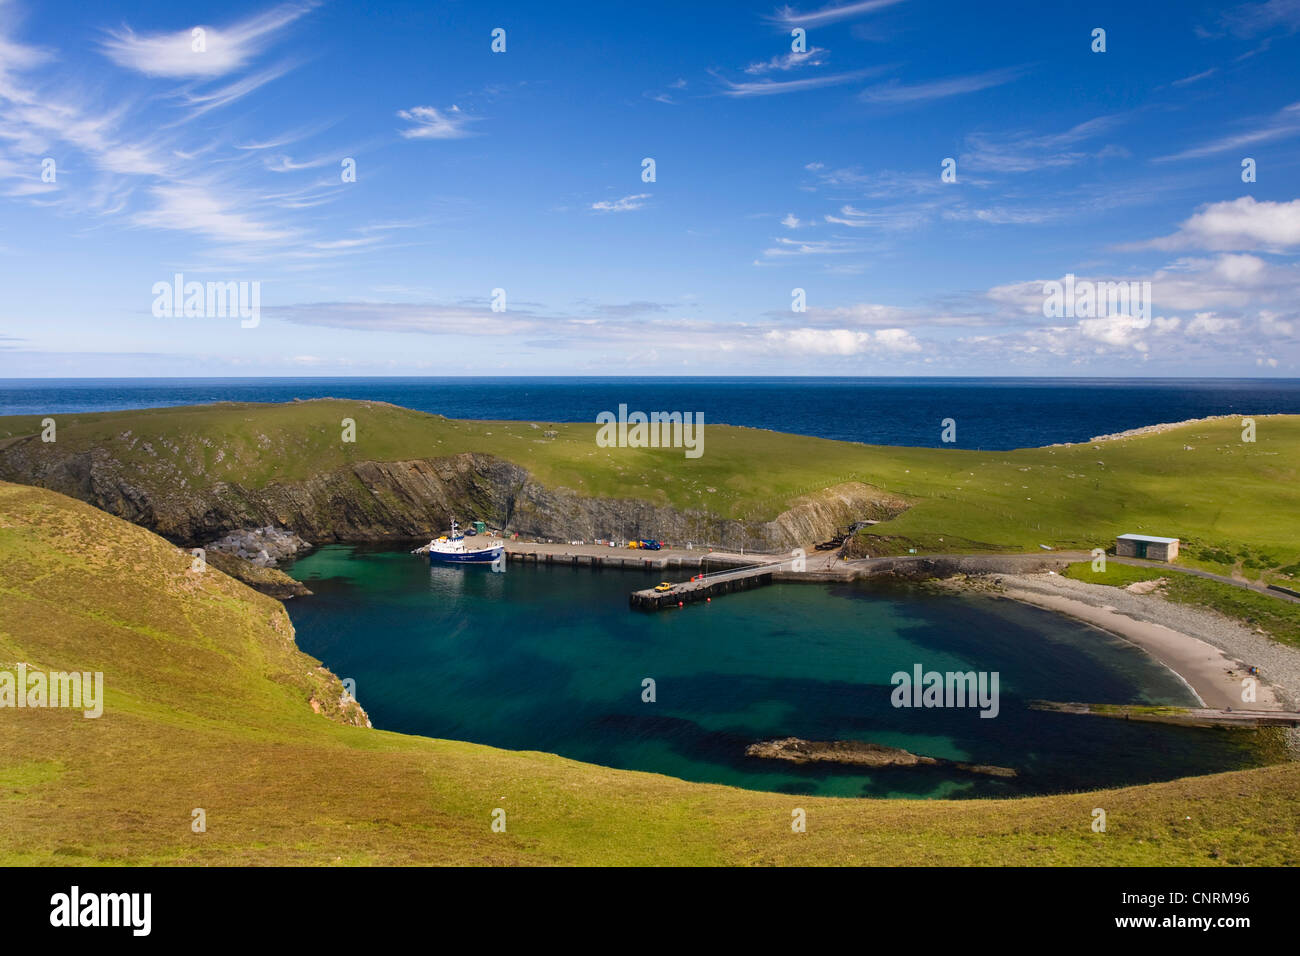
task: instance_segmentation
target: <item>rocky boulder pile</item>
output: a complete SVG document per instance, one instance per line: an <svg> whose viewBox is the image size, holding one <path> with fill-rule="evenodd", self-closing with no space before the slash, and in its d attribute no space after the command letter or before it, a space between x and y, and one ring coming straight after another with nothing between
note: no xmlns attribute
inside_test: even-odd
<svg viewBox="0 0 1300 956"><path fill-rule="evenodd" d="M288 529L267 526L259 528L234 531L206 546L207 550L233 555L260 567L275 567L281 560L294 557L300 552L310 549L312 545Z"/></svg>

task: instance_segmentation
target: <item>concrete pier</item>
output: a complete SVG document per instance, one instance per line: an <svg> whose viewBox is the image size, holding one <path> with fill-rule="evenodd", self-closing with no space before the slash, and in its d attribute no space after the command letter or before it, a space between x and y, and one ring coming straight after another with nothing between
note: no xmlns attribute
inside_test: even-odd
<svg viewBox="0 0 1300 956"><path fill-rule="evenodd" d="M506 541L505 554L507 561L580 567L614 568L653 571L685 571L689 574L753 565L756 561L779 560L775 557L701 549L693 550L678 548L655 551L592 545Z"/></svg>
<svg viewBox="0 0 1300 956"><path fill-rule="evenodd" d="M510 541L504 542L507 561L578 567L611 568L659 572L665 580L678 580L669 592L637 591L630 596L631 607L652 610L709 600L715 596L758 587L777 581L849 581L880 576L887 578L921 580L961 573L1022 573L1063 568L1068 562L1089 559L1089 552L1055 552L1049 555L907 555L844 561L837 552L806 551L804 570L794 571L792 554L744 553L706 549L665 548L655 551L590 544ZM683 576L692 577L705 573L705 581L680 581Z"/></svg>
<svg viewBox="0 0 1300 956"><path fill-rule="evenodd" d="M760 587L771 583L780 566L774 562L766 564L711 574L701 579L674 584L668 591L658 591L652 588L633 592L630 596L630 605L633 609L652 610L682 606L686 604L706 601L723 594Z"/></svg>
<svg viewBox="0 0 1300 956"><path fill-rule="evenodd" d="M666 579L705 574L704 580L675 583L670 592L657 592L652 589L634 592L630 597L630 607L651 610L707 600L714 596L758 587L789 574L790 557L786 555L749 554L703 549L665 548L657 551L611 547L599 545L506 541L505 554L508 561L562 566L608 568L661 572Z"/></svg>

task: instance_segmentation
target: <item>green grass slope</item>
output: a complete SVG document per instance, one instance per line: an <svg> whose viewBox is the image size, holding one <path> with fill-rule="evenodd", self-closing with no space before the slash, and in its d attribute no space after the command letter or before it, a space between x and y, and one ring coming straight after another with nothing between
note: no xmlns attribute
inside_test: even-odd
<svg viewBox="0 0 1300 956"><path fill-rule="evenodd" d="M1166 432L1107 442L1001 452L872 446L707 423L702 458L687 460L680 449L599 448L594 424L457 421L380 403L331 399L269 405L222 403L204 406L58 416L58 442L40 448L38 416L0 418L0 463L8 446L22 441L25 453L52 459L97 447L130 465L141 486L162 496L170 486L202 487L221 480L256 488L275 482L292 482L354 462L430 458L470 451L491 453L526 467L544 484L594 496L637 498L726 517L772 519L799 495L848 480L862 481L915 502L904 515L862 534L857 551L874 555L924 551L1034 551L1040 543L1067 549L1109 544L1117 533L1146 532L1183 538L1185 563L1255 577L1300 576L1300 416L1259 416L1255 443L1242 443L1239 417L1192 423ZM341 441L344 418L355 420L356 442Z"/></svg>
<svg viewBox="0 0 1300 956"><path fill-rule="evenodd" d="M283 606L216 571L192 572L189 556L149 532L46 490L0 483L0 667L104 671L105 713L96 720L58 709L0 709L0 864L1170 864L1300 864L1300 765L1293 764L1097 793L1006 801L938 802L840 800L756 793L580 764L559 757L398 735L348 724L358 714L340 706L340 683L296 647ZM1090 831L1094 807L1108 811L1108 833ZM807 810L807 833L791 832L791 811ZM207 832L191 832L193 809L206 810ZM493 809L506 810L506 833L491 832Z"/></svg>

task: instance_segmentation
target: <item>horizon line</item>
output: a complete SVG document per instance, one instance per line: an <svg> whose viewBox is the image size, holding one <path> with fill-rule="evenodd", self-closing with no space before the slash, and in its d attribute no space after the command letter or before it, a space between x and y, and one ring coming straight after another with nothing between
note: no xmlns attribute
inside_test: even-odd
<svg viewBox="0 0 1300 956"><path fill-rule="evenodd" d="M1092 381L1257 381L1300 382L1300 377L1225 375L1094 376L1028 375L837 375L791 374L715 375L708 374L631 376L627 375L537 374L520 373L507 375L474 374L452 375L358 375L354 374L318 375L192 376L56 376L0 377L0 383L76 381L131 382L165 381L182 382L317 380L408 380L441 381L493 379L594 380L641 382L659 380L767 380L790 379L864 381L881 380L931 380Z"/></svg>

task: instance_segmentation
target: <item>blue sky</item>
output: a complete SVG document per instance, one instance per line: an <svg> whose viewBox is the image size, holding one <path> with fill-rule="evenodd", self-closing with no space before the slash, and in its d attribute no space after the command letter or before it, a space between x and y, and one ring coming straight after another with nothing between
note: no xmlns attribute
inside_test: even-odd
<svg viewBox="0 0 1300 956"><path fill-rule="evenodd" d="M500 374L1300 375L1300 0L1243 3L968 4L921 0L780 4L283 3L0 1L0 376ZM179 273L188 281L259 283L261 312L254 328L228 316L155 316L153 287ZM1070 274L1085 282L1151 282L1151 308L1046 316L1044 285ZM806 30L805 52L793 51L792 28ZM505 52L491 50L493 29L505 30ZM655 182L642 181L644 158L655 159ZM1255 160L1256 182L1242 182L1245 158ZM343 160L355 160L356 182L343 182ZM505 289L505 311L491 309L493 289ZM946 158L955 160L956 182L941 179ZM793 289L804 289L806 310L792 310ZM1105 52L1093 52L1095 28L1105 29Z"/></svg>

